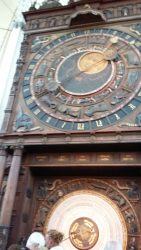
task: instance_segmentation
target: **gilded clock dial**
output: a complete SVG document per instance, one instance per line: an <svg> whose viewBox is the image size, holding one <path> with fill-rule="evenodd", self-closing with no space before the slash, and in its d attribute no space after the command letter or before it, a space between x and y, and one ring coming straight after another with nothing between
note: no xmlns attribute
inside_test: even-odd
<svg viewBox="0 0 141 250"><path fill-rule="evenodd" d="M77 249L81 250L85 250L92 249L93 246L97 243L99 235L99 232L98 227L94 221L89 218L85 217L81 217L77 219L72 223L72 224L69 231L69 237L71 242Z"/></svg>
<svg viewBox="0 0 141 250"><path fill-rule="evenodd" d="M140 53L141 49L141 42L136 38L131 35L119 30L104 28L97 28L93 29L82 30L64 34L40 49L30 62L25 74L23 84L23 96L26 104L30 111L42 122L46 125L60 130L69 131L88 131L101 129L115 124L132 112L141 104L141 93L140 89L141 85L141 57Z"/></svg>

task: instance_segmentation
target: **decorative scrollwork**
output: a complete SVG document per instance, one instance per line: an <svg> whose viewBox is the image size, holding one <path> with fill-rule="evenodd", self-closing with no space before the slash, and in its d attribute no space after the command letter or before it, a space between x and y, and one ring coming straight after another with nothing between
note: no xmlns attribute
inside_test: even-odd
<svg viewBox="0 0 141 250"><path fill-rule="evenodd" d="M46 179L45 179L43 180L39 183L39 184L37 192L37 196L41 198L45 198L45 197L48 193L48 191L50 191L54 190L57 186L58 185L59 185L63 182L59 179L54 180L56 181L51 182Z"/></svg>

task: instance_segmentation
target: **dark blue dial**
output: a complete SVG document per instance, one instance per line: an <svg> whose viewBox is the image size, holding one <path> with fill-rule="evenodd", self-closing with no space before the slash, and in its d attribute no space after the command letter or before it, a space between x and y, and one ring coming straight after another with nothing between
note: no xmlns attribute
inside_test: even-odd
<svg viewBox="0 0 141 250"><path fill-rule="evenodd" d="M93 66L86 65L86 71L80 69L79 65L79 61L83 55L91 54L95 52L90 52L86 53L86 51L82 51L71 55L63 61L61 63L58 68L57 73L57 79L60 83L60 87L70 94L75 95L86 95L93 93L97 91L101 88L107 83L113 72L112 68L112 64L111 62L107 62L106 67L102 68L98 73L96 69L97 66L100 62L95 63L94 61L93 65L96 71L89 73L85 72L87 71ZM98 51L97 53L94 54L98 54Z"/></svg>

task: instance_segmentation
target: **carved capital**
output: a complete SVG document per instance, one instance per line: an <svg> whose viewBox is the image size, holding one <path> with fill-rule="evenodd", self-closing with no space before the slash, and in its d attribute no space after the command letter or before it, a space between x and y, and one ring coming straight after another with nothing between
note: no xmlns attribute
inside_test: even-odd
<svg viewBox="0 0 141 250"><path fill-rule="evenodd" d="M14 156L21 156L23 151L24 146L20 144L16 144L18 145L13 145L10 147L14 152Z"/></svg>

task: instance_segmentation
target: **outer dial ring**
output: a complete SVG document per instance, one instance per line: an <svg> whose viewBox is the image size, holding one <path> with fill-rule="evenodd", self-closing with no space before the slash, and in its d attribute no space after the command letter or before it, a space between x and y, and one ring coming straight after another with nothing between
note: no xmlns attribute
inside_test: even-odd
<svg viewBox="0 0 141 250"><path fill-rule="evenodd" d="M141 58L140 54L141 48L141 44L138 39L122 31L112 29L100 28L77 31L63 35L40 49L29 64L24 77L23 86L23 96L26 104L30 111L43 123L56 129L68 131L88 131L101 129L115 124L132 112L141 104L141 77L140 69L141 65ZM60 72L65 72L65 77L70 76L70 72L77 73L75 70L81 60L81 57L90 53L105 53L105 44L117 37L119 37L113 45L116 52L118 53L106 64L111 66L113 70L107 77L107 82L106 80L100 83L100 74L103 73L107 66L100 65L100 67L94 71L87 71L83 76L85 75L84 85L87 88L82 91L76 91L75 84L79 82L74 79L74 91L71 91L65 88L62 83L62 78L58 78ZM87 86L91 86L93 84L99 86L94 89L88 89ZM79 67L77 69L81 73L82 66ZM71 60L77 63L75 64L70 64ZM73 78L76 78L76 74L72 74ZM71 69L67 64L69 61ZM106 75L101 76L106 79ZM82 86L81 79L80 80L80 86ZM99 39L100 44L96 43ZM62 46L63 48L63 56L62 53Z"/></svg>

